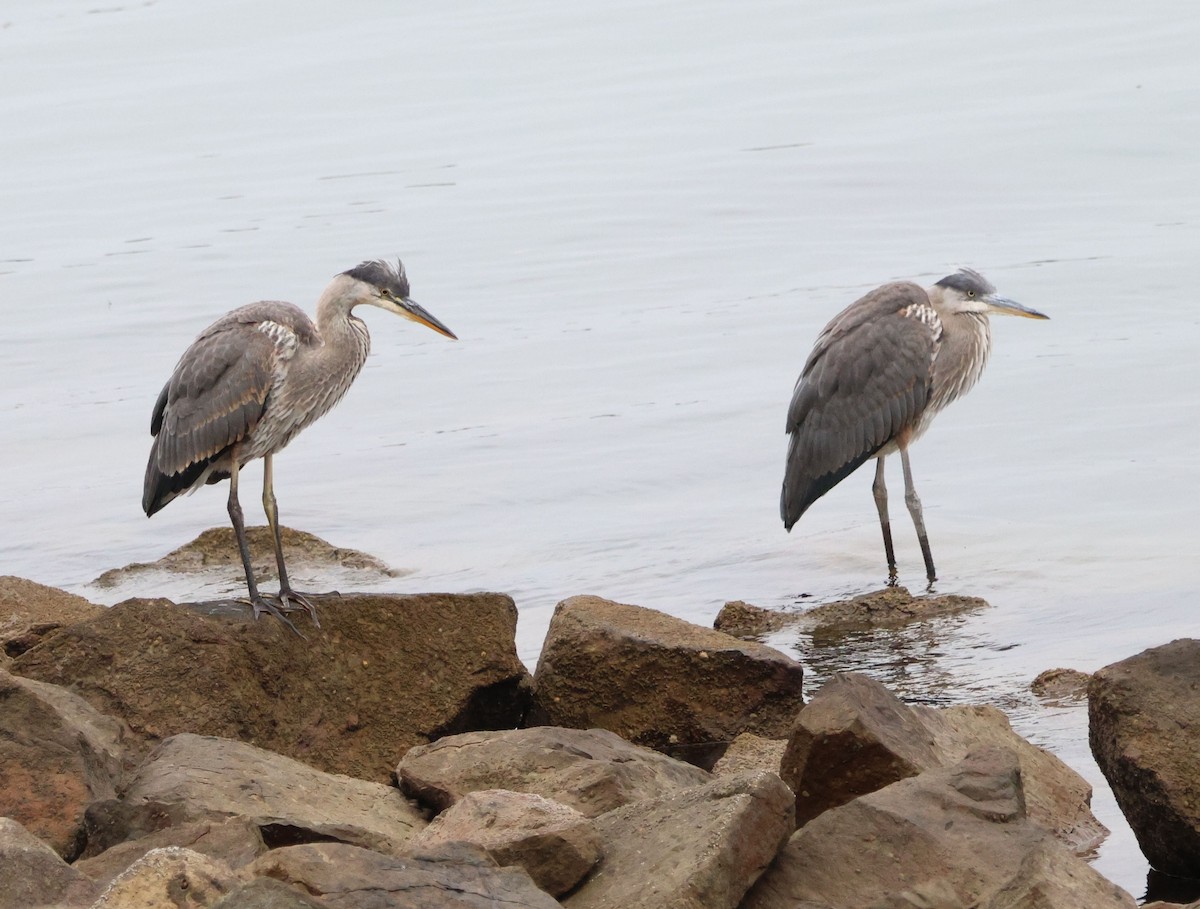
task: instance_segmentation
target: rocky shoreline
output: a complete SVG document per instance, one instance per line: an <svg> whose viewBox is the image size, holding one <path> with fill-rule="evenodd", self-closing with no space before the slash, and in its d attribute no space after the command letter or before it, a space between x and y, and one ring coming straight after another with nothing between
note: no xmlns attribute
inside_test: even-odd
<svg viewBox="0 0 1200 909"><path fill-rule="evenodd" d="M534 674L516 658L516 605L504 594L346 595L318 599L322 627L302 639L277 622L150 599L130 599L109 608L21 579L0 577L0 908L389 909L393 907L808 909L1101 909L1136 906L1135 899L1092 869L1085 859L1107 833L1090 811L1091 786L1059 759L1016 735L995 707L911 707L867 675L839 672L804 700L801 663L749 637L793 620L826 630L910 621L987 605L969 598L907 598L891 590L797 618L731 602L710 629L636 606L580 595L558 604ZM1152 865L1171 874L1200 877L1200 775L1190 730L1200 719L1200 642L1178 641L1106 668L1088 680L1061 674L1045 679L1047 690L1076 691L1087 681L1093 750Z"/></svg>

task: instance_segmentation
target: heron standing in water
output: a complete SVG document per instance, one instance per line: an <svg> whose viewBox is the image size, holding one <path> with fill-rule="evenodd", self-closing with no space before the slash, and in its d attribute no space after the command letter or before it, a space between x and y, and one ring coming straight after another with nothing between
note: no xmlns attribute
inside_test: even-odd
<svg viewBox="0 0 1200 909"><path fill-rule="evenodd" d="M911 282L892 282L873 290L836 316L821 332L797 382L788 411L786 430L790 436L781 499L781 516L788 531L816 500L869 459L877 459L873 491L882 531L891 584L897 576L884 477L884 462L887 455L899 451L905 483L905 501L915 526L930 584L936 580L935 568L907 452L941 410L973 387L986 365L991 348L989 313L1043 319L1049 317L1004 297L978 272L965 268L938 281L928 291Z"/></svg>
<svg viewBox="0 0 1200 909"><path fill-rule="evenodd" d="M336 276L318 299L315 322L293 303L270 301L252 303L229 312L202 332L185 352L157 399L151 421L152 444L144 482L143 509L150 517L179 495L227 478L230 482L228 509L246 576L248 600L255 618L267 611L295 629L286 614L302 607L320 627L312 600L291 588L285 565L272 474L272 457L300 431L330 410L344 395L364 365L370 348L366 324L352 313L356 305L372 305L428 327L453 340L457 336L410 297L409 283L401 262L366 261ZM264 460L263 506L273 534L280 592L266 597L259 591L253 571L238 494L239 469L257 457Z"/></svg>

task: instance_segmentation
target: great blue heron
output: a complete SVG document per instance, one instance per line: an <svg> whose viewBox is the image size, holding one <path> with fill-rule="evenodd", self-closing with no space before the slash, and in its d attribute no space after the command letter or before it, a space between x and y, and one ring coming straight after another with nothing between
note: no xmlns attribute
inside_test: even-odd
<svg viewBox="0 0 1200 909"><path fill-rule="evenodd" d="M272 457L300 431L328 411L342 398L365 363L370 348L366 324L352 313L356 305L369 304L422 324L454 340L457 336L410 297L410 286L401 262L367 261L334 277L317 303L315 323L293 303L270 301L252 303L229 312L202 332L185 352L157 399L151 421L152 444L144 482L143 508L150 517L180 494L229 478L228 509L246 576L248 599L255 618L268 611L296 630L285 614L303 606L319 626L313 602L291 588L285 565L272 476ZM277 596L269 599L261 595L254 577L238 495L239 469L260 456L264 462L263 505L273 534L280 589Z"/></svg>
<svg viewBox="0 0 1200 909"><path fill-rule="evenodd" d="M891 282L870 292L835 317L820 334L796 384L785 425L790 436L780 512L788 531L812 504L870 458L877 460L873 491L880 520L891 584L897 576L884 477L885 456L900 451L906 491L905 501L914 522L930 584L937 579L919 499L913 481L907 448L925 432L936 414L976 384L992 349L988 314L1005 314L1045 320L1047 316L999 295L979 272L964 268L925 289L911 282Z"/></svg>

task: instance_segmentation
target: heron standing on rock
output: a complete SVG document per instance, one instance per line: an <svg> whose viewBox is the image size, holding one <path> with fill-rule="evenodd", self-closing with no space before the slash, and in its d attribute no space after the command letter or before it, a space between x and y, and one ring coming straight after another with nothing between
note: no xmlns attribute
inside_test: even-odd
<svg viewBox="0 0 1200 909"><path fill-rule="evenodd" d="M870 292L835 317L819 335L794 389L785 426L790 437L781 500L781 516L788 531L812 504L871 457L877 461L873 492L879 515L891 584L897 576L884 477L885 456L899 450L905 483L905 501L914 522L930 584L937 579L919 499L913 481L907 448L923 434L937 413L973 387L985 367L991 348L989 313L1041 319L1048 317L1000 295L980 273L964 267L926 290L911 282L888 283Z"/></svg>
<svg viewBox="0 0 1200 909"><path fill-rule="evenodd" d="M272 473L272 457L299 432L331 409L344 395L364 365L370 348L366 324L352 313L359 304L373 305L428 327L453 340L457 336L410 297L410 286L401 262L367 261L336 276L318 300L315 323L297 305L275 301L255 302L229 312L202 332L185 352L157 399L151 421L152 444L144 482L143 509L150 517L180 494L229 478L228 510L246 575L248 601L256 618L266 611L296 630L285 614L303 607L319 627L313 602L291 587L285 566ZM273 534L280 589L277 596L261 595L254 577L238 494L239 469L257 457L264 460L263 506Z"/></svg>

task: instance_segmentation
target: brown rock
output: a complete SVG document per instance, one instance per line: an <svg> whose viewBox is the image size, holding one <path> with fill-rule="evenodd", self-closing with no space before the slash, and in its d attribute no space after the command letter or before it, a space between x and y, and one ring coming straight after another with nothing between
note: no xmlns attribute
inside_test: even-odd
<svg viewBox="0 0 1200 909"><path fill-rule="evenodd" d="M500 790L485 790L469 793L439 816L424 830L414 836L410 844L415 851L438 843L463 842L478 845L501 866L515 865L524 868L539 887L555 897L567 892L582 880L600 858L600 841L593 822L575 809L535 794Z"/></svg>
<svg viewBox="0 0 1200 909"><path fill-rule="evenodd" d="M109 884L105 891L90 909L187 909L209 906L239 883L232 871L216 860L179 847L167 847L150 851Z"/></svg>
<svg viewBox="0 0 1200 909"><path fill-rule="evenodd" d="M95 883L69 865L52 849L16 821L6 817L0 817L0 909L33 909L37 907L66 904L85 905L94 898L98 889Z"/></svg>
<svg viewBox="0 0 1200 909"><path fill-rule="evenodd" d="M0 649L9 657L18 655L37 643L44 635L57 628L93 617L103 611L103 607L98 606L79 596L25 579L11 576L0 576Z"/></svg>
<svg viewBox="0 0 1200 909"><path fill-rule="evenodd" d="M962 612L988 608L988 603L981 598L955 595L927 596L913 597L905 587L890 587L842 601L819 605L803 613L803 624L815 634L838 634L870 628L885 628L896 627L916 621L924 621Z"/></svg>
<svg viewBox="0 0 1200 909"><path fill-rule="evenodd" d="M176 549L153 563L137 563L104 572L93 583L100 587L112 588L138 576L158 572L173 574L191 574L220 569L240 581L244 573L232 527L220 526L205 530L194 540ZM355 550L336 547L313 534L283 526L280 531L290 576L305 569L325 570L343 568L367 572L383 577L402 577L406 572L394 570L374 556ZM273 579L276 574L273 538L269 526L245 527L255 574L260 579Z"/></svg>
<svg viewBox="0 0 1200 909"><path fill-rule="evenodd" d="M185 822L118 843L91 857L76 861L73 867L101 885L109 883L151 850L173 846L183 848L214 859L235 870L249 864L267 849L258 824L239 816L226 819Z"/></svg>
<svg viewBox="0 0 1200 909"><path fill-rule="evenodd" d="M657 749L708 769L737 735L747 730L762 735L786 735L802 703L802 670L800 664L771 647L735 638L652 610L582 595L565 600L556 607L535 675L536 705L533 722L578 728L606 728L633 742Z"/></svg>
<svg viewBox="0 0 1200 909"><path fill-rule="evenodd" d="M0 815L14 818L52 846L64 859L73 860L82 849L84 811L91 800L113 797L121 768L123 730L116 720L98 713L87 702L63 688L0 671Z"/></svg>
<svg viewBox="0 0 1200 909"><path fill-rule="evenodd" d="M765 636L796 621L800 614L792 613L785 613L752 605L741 600L725 602L714 621L714 629L738 638L753 638Z"/></svg>
<svg viewBox="0 0 1200 909"><path fill-rule="evenodd" d="M263 829L265 838L291 838L291 842L333 839L398 855L412 835L426 825L423 817L394 787L320 771L290 759L239 742L181 733L162 742L139 769L125 792L124 799L132 805L143 803L177 808L186 821L243 817Z"/></svg>
<svg viewBox="0 0 1200 909"><path fill-rule="evenodd" d="M535 886L526 873L518 868L498 868L485 856L470 861L394 857L343 844L319 843L274 849L256 861L244 873L271 878L297 887L333 909L498 909L559 909L560 904Z"/></svg>
<svg viewBox="0 0 1200 909"><path fill-rule="evenodd" d="M595 817L624 804L707 783L711 776L701 769L629 743L605 729L580 730L551 727L538 727L504 732L479 732L450 736L409 751L396 770L402 792L436 811L445 810L469 792L492 789L534 793L575 808L587 817Z"/></svg>
<svg viewBox="0 0 1200 909"><path fill-rule="evenodd" d="M1017 756L1021 771L1028 818L1047 829L1076 854L1085 855L1090 853L1107 837L1108 831L1090 811L1092 787L1086 780L1053 754L1030 743L1013 732L1006 715L994 707L964 705L940 709L919 706L912 708L932 735L941 766L949 766L963 760L969 752L986 745L1009 747Z"/></svg>
<svg viewBox="0 0 1200 909"><path fill-rule="evenodd" d="M1082 854L1094 849L1108 832L1090 811L1091 786L1058 758L1015 735L1002 711L985 706L960 706L941 709L906 706L877 681L860 674L838 674L820 689L801 713L783 759L781 775L797 793L797 821L802 824L826 810L891 783L933 769L957 764L971 751L988 744L1010 748L1017 755L1025 783L1024 794L1030 818L1058 836L1072 850Z"/></svg>
<svg viewBox="0 0 1200 909"><path fill-rule="evenodd" d="M1186 877L1200 877L1200 759L1191 730L1200 729L1200 641L1180 639L1103 668L1094 675L1088 691L1091 749L1147 859L1156 870Z"/></svg>
<svg viewBox="0 0 1200 909"><path fill-rule="evenodd" d="M776 775L761 770L719 778L705 786L621 807L596 819L605 855L590 877L563 903L571 909L735 909L745 893L772 860L794 827L792 794Z"/></svg>
<svg viewBox="0 0 1200 909"><path fill-rule="evenodd" d="M70 685L101 711L124 719L148 744L181 731L241 739L325 769L385 783L397 759L411 746L452 732L519 725L529 701L530 679L515 650L516 609L510 597L496 594L428 594L407 596L367 595L317 597L323 627L302 640L277 621L253 621L247 614L207 617L164 600L129 600L102 612L97 618L68 627L13 661L13 672Z"/></svg>
<svg viewBox="0 0 1200 909"><path fill-rule="evenodd" d="M712 773L719 776L751 770L767 770L780 776L782 761L789 742L785 739L773 739L757 736L751 733L741 733L733 742L713 768Z"/></svg>
<svg viewBox="0 0 1200 909"><path fill-rule="evenodd" d="M257 878L251 882L235 887L210 908L213 909L330 909L330 903L308 896L298 888L269 878Z"/></svg>
<svg viewBox="0 0 1200 909"><path fill-rule="evenodd" d="M822 814L795 833L776 861L746 897L742 909L792 909L807 902L842 909L920 907L936 909L1037 907L1041 909L1135 909L1134 900L1064 848L1044 829L1026 819L1019 766L1014 752L992 747L975 752L959 764L905 779Z"/></svg>
<svg viewBox="0 0 1200 909"><path fill-rule="evenodd" d="M1039 674L1033 681L1030 686L1033 693L1039 697L1055 704L1086 700L1088 686L1092 677L1088 674L1074 669L1060 668L1047 670Z"/></svg>
<svg viewBox="0 0 1200 909"><path fill-rule="evenodd" d="M802 826L825 811L939 764L931 735L913 711L872 678L859 674L835 674L813 697L799 715L782 760L781 778L795 791L797 823Z"/></svg>

